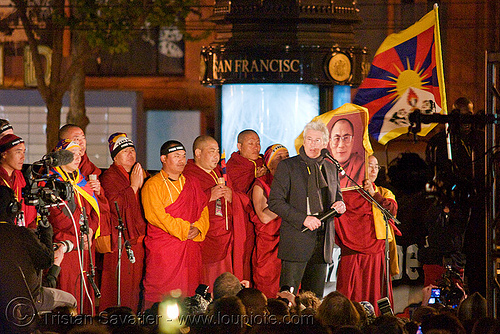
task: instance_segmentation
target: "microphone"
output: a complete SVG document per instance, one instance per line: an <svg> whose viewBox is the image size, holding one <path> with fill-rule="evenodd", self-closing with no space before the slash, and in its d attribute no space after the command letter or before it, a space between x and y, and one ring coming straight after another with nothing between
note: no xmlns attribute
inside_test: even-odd
<svg viewBox="0 0 500 334"><path fill-rule="evenodd" d="M330 209L316 216L320 221L323 221L333 216L337 217L341 215L335 210L337 209L331 208ZM304 232L310 229L306 227L301 231Z"/></svg>
<svg viewBox="0 0 500 334"><path fill-rule="evenodd" d="M328 159L333 162L342 175L345 175L346 173L345 171L337 160L334 158L333 157L328 150L329 149L323 148L321 151L321 156L322 156Z"/></svg>
<svg viewBox="0 0 500 334"><path fill-rule="evenodd" d="M51 167L56 167L64 165L71 163L74 159L74 154L71 152L67 150L58 150L58 151L47 153L49 154L44 155L40 161L34 163L34 164L38 164L42 163L46 164Z"/></svg>
<svg viewBox="0 0 500 334"><path fill-rule="evenodd" d="M136 261L133 250L132 251L131 246L128 240L126 240L124 244L125 245L125 249L127 254L127 256L129 260L132 264L136 262Z"/></svg>

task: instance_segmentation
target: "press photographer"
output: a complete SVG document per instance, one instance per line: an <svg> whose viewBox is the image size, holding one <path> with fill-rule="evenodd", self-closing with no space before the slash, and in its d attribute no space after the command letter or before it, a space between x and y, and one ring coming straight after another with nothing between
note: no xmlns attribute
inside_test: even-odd
<svg viewBox="0 0 500 334"><path fill-rule="evenodd" d="M20 226L25 226L33 228L36 228L36 224L35 220L36 216L36 211L35 207L27 205L22 199L22 190L26 183L22 173L23 164L25 159L25 153L26 149L23 139L13 134L5 134L0 140L0 185L4 185L10 188L14 191L17 200L21 202L21 210L16 219L16 224Z"/></svg>
<svg viewBox="0 0 500 334"><path fill-rule="evenodd" d="M53 245L52 241L53 231L51 226L39 227L37 236L33 230L15 225L15 220L21 209L21 205L16 199L13 190L5 186L0 186L0 255L0 266L2 273L0 280L0 333L16 333L31 332L36 324L37 312L48 311L60 306L67 306L76 307L76 300L71 294L57 289L41 287L41 271L50 267L53 261Z"/></svg>
<svg viewBox="0 0 500 334"><path fill-rule="evenodd" d="M43 286L52 288L56 288L57 284L57 279L61 270L61 264L64 258L64 254L70 252L74 250L74 245L70 240L66 240L57 243L53 243L54 255L54 262L52 266L48 270L43 277L42 284Z"/></svg>

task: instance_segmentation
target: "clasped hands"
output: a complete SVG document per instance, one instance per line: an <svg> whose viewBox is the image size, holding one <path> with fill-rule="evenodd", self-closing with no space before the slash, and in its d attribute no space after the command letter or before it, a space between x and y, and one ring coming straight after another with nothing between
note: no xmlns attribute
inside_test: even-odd
<svg viewBox="0 0 500 334"><path fill-rule="evenodd" d="M219 184L211 188L211 194L210 201L213 201L222 197L224 197L225 198L227 202L231 203L232 201L232 189L227 186L223 184Z"/></svg>

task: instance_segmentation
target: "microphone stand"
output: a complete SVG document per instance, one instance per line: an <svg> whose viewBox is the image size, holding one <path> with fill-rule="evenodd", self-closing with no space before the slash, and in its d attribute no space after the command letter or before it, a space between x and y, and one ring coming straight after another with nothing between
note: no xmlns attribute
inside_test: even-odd
<svg viewBox="0 0 500 334"><path fill-rule="evenodd" d="M125 246L128 258L131 263L135 263L135 259L131 245L129 241L124 236L123 232L126 228L123 223L117 201L114 201L118 219L118 225L115 227L118 231L118 240L117 244L118 250L118 256L117 271L118 269L117 278L117 305L121 307L121 261L123 250L123 246Z"/></svg>
<svg viewBox="0 0 500 334"><path fill-rule="evenodd" d="M118 238L117 245L118 249L117 278L117 305L121 307L121 261L123 248L122 246L123 232L126 228L123 223L120 213L117 201L114 201L118 219L118 225L115 227L118 231Z"/></svg>
<svg viewBox="0 0 500 334"><path fill-rule="evenodd" d="M356 185L356 189L361 196L365 199L372 204L376 205L378 209L382 212L384 218L386 230L385 243L385 265L386 277L381 281L385 280L386 290L387 297L389 297L389 289L391 280L390 271L389 241L388 239L389 229L389 220L391 219L397 224L402 224L399 220L386 209L381 206L377 201L354 180L348 175L337 160L335 159L328 153L325 157L330 160L334 163L341 174L346 176L352 183ZM384 285L382 282L382 292Z"/></svg>
<svg viewBox="0 0 500 334"><path fill-rule="evenodd" d="M95 274L95 267L93 261L92 251L90 246L88 247L89 259L89 272L87 273L87 277L94 291L95 298L101 298L101 293L94 280ZM82 206L82 218L81 223L82 239L83 241L83 234L87 235L87 239L89 242L91 237L89 234L89 228L87 216L86 212L86 208ZM81 286L81 295L82 299L81 306L81 311L83 314L83 281L84 277L82 277ZM82 241L81 246L83 250L83 243ZM83 257L83 251L82 253L82 259ZM82 261L83 264L83 258Z"/></svg>
<svg viewBox="0 0 500 334"><path fill-rule="evenodd" d="M80 261L83 267L84 263L84 235L89 231L85 231L86 229L85 220L83 212L83 208L82 207L82 212L80 215L80 234L79 239L80 239L79 243L80 253ZM84 314L84 278L84 274L83 270L80 274L80 314Z"/></svg>

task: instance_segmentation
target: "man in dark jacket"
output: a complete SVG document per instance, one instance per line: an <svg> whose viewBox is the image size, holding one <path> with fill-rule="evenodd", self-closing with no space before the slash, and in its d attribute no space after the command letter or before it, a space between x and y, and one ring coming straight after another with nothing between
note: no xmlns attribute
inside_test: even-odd
<svg viewBox="0 0 500 334"><path fill-rule="evenodd" d="M331 264L334 241L334 230L333 217L322 222L315 216L333 208L340 214L344 213L346 208L342 198L338 177L338 171L335 165L325 160L321 153L328 143L329 135L326 126L321 122L309 122L304 129L304 143L300 150L299 155L280 162L274 177L268 202L270 209L282 218L278 255L282 262L280 281L280 286L287 286L294 287L295 293L302 282L302 290L313 291L318 297L322 298L325 282L327 262Z"/></svg>
<svg viewBox="0 0 500 334"><path fill-rule="evenodd" d="M11 189L5 186L0 186L0 270L2 274L0 278L0 333L21 333L33 331L37 313L41 311L49 311L58 306L71 306L76 307L76 299L70 294L61 290L41 287L41 277L42 269L49 268L53 262L53 247L52 240L53 232L50 224L47 228L39 227L39 237L37 237L33 230L13 224L17 214L21 209L20 204L16 201L14 193Z"/></svg>

